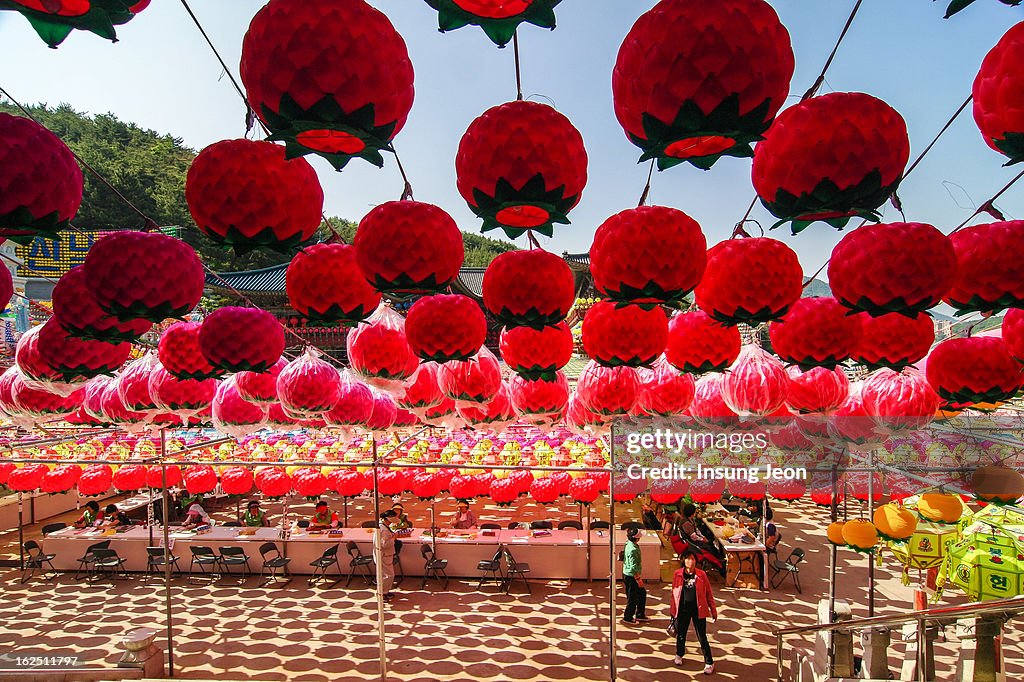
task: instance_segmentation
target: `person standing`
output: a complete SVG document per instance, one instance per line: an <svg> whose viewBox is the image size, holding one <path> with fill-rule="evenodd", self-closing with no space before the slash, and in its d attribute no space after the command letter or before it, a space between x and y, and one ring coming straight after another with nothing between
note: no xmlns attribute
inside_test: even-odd
<svg viewBox="0 0 1024 682"><path fill-rule="evenodd" d="M648 621L645 611L647 593L641 576L642 572L642 557L638 541L641 532L638 528L632 527L627 530L627 540L624 552L623 580L625 585L627 600L624 622L628 624L634 624Z"/></svg>
<svg viewBox="0 0 1024 682"><path fill-rule="evenodd" d="M395 532L391 529L398 515L394 510L386 510L379 516L378 531L375 536L375 545L376 555L379 559L380 578L381 582L380 587L385 600L390 600L393 596L391 592L395 575L394 569L395 553Z"/></svg>
<svg viewBox="0 0 1024 682"><path fill-rule="evenodd" d="M705 572L697 567L697 556L691 550L684 553L682 567L676 571L673 577L671 615L676 621L676 654L673 661L675 665L682 665L687 634L692 621L703 654L705 665L704 674L713 674L715 666L706 632L707 618L711 617L713 622L717 620L717 611L710 582Z"/></svg>

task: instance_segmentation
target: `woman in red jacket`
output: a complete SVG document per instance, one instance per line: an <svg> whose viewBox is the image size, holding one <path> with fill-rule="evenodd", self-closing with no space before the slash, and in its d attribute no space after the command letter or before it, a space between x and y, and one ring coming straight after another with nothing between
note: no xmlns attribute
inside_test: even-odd
<svg viewBox="0 0 1024 682"><path fill-rule="evenodd" d="M683 554L683 566L675 572L673 579L671 610L671 615L676 621L676 655L673 663L681 666L685 648L686 637L692 620L703 653L705 665L704 674L714 673L714 663L706 632L707 617L711 617L713 622L717 620L717 611L709 579L705 572L696 567L697 557L691 550Z"/></svg>

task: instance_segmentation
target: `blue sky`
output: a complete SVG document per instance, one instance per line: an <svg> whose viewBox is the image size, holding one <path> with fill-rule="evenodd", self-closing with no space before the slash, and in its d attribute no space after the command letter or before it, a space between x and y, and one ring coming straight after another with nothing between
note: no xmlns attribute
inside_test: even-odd
<svg viewBox="0 0 1024 682"><path fill-rule="evenodd" d="M90 34L74 33L57 51L46 48L19 14L0 12L0 83L22 102L66 103L89 113L109 112L147 128L179 136L193 149L244 134L244 107L179 2L154 0L150 8L119 30L120 42L112 44ZM525 95L556 105L582 131L590 157L589 184L569 226L559 226L553 239L541 241L550 251L587 251L596 228L608 216L637 204L648 169L635 163L640 153L626 139L612 112L610 77L619 44L637 17L656 3L652 0L565 0L557 7L558 29L552 32L528 26L521 30ZM968 94L982 58L1010 26L1024 19L1024 8L1009 8L994 0L980 0L950 20L942 20L945 0L866 0L820 91L864 91L886 100L907 119L914 159ZM371 0L387 14L408 43L416 74L416 101L408 123L395 142L419 200L438 204L451 213L465 231L479 231L479 223L456 191L453 162L459 139L470 122L487 108L516 97L512 49L497 50L476 27L469 27L442 35L436 31L436 14L423 0ZM930 222L948 232L1018 172L983 143L968 109L899 191L908 219ZM749 160L725 159L707 173L686 165L655 174L651 201L683 209L700 222L711 244L727 237L753 197ZM771 0L791 34L797 61L790 103L794 103L819 72L855 0ZM323 161L310 156L327 193L326 212L357 220L375 204L400 197L402 182L390 156L383 171L358 160L338 174ZM194 0L190 3L235 74L244 30L263 3L257 0ZM822 264L842 234L819 223L795 238L780 229L773 233L796 249L808 275ZM1024 182L996 204L1010 217L1024 218ZM751 216L769 225L773 218L758 205ZM885 218L899 218L889 207Z"/></svg>

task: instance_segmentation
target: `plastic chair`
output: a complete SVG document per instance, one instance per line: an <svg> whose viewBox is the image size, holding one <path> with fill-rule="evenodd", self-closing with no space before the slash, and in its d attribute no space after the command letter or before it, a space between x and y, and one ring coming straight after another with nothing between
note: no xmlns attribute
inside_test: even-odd
<svg viewBox="0 0 1024 682"><path fill-rule="evenodd" d="M430 544L425 543L421 545L421 554L425 560L423 578L421 589L425 589L426 583L428 578L432 577L439 580L443 579L443 589L447 589L448 583L448 577L446 574L446 569L448 561L444 559L439 559L435 557L433 549Z"/></svg>
<svg viewBox="0 0 1024 682"><path fill-rule="evenodd" d="M190 549L192 557L190 565L190 574L197 564L200 568L200 573L204 575L208 575L214 578L219 578L219 572L216 571L216 567L220 564L221 558L215 554L211 547L203 546L199 546L191 545ZM206 568L211 566L213 570Z"/></svg>
<svg viewBox="0 0 1024 682"><path fill-rule="evenodd" d="M341 568L337 556L339 549L339 545L333 545L324 551L320 558L319 558L308 564L315 569L307 583L311 586L318 583L322 580L327 580L327 569L333 566L337 566L339 577L341 573Z"/></svg>
<svg viewBox="0 0 1024 682"><path fill-rule="evenodd" d="M46 573L44 565L48 565L53 575L46 579L50 580L56 577L57 573L52 564L52 560L57 555L53 554L44 554L40 546L34 540L28 540L23 545L25 555L21 583L23 584L29 580L37 571L42 571L45 579Z"/></svg>
<svg viewBox="0 0 1024 682"><path fill-rule="evenodd" d="M494 523L483 523L478 526L482 530L488 529L493 530L500 530L500 524Z"/></svg>
<svg viewBox="0 0 1024 682"><path fill-rule="evenodd" d="M283 556L275 543L268 542L263 544L258 548L263 560L261 571L261 586L278 582L282 576L288 579L280 584L284 585L291 581L291 576L288 570L288 565L292 559ZM263 580L268 568L270 572L269 578Z"/></svg>
<svg viewBox="0 0 1024 682"><path fill-rule="evenodd" d="M499 585L499 590L504 586L505 578L503 574L501 564L502 550L500 547L490 560L483 560L478 563L477 569L481 574L477 589L481 590L486 580L487 581L493 580Z"/></svg>
<svg viewBox="0 0 1024 682"><path fill-rule="evenodd" d="M373 577L369 568L373 563L373 559L372 555L366 555L362 554L357 544L353 541L349 541L346 546L347 552L350 556L350 569L346 583L347 588L350 584L352 579L359 570L363 573L368 585L373 585Z"/></svg>
<svg viewBox="0 0 1024 682"><path fill-rule="evenodd" d="M559 523L557 528L560 530L573 529L582 531L583 529L582 523L576 520L564 520Z"/></svg>
<svg viewBox="0 0 1024 682"><path fill-rule="evenodd" d="M123 567L125 559L119 557L116 551L111 549L98 548L93 551L94 558L93 569L98 578L109 575L112 579L119 577L128 578Z"/></svg>
<svg viewBox="0 0 1024 682"><path fill-rule="evenodd" d="M549 530L553 529L553 525L551 521L541 520L536 521L531 521L530 528L534 530Z"/></svg>
<svg viewBox="0 0 1024 682"><path fill-rule="evenodd" d="M591 531L592 530L604 529L606 530L610 528L610 524L605 521L597 520L591 522L589 527Z"/></svg>
<svg viewBox="0 0 1024 682"><path fill-rule="evenodd" d="M162 567L165 563L164 547L147 547L147 566L146 570L148 574L156 572L157 567ZM182 572L178 563L179 557L172 554L169 557L169 563L173 566L173 570L178 573Z"/></svg>
<svg viewBox="0 0 1024 682"><path fill-rule="evenodd" d="M227 574L232 574L231 566L238 566L242 567L240 583L244 582L246 577L251 575L251 569L249 563L249 558L245 552L244 548L235 546L223 546L219 548L221 564L224 568Z"/></svg>
<svg viewBox="0 0 1024 682"><path fill-rule="evenodd" d="M792 576L797 592L802 594L802 590L799 578L799 564L804 560L805 552L802 548L794 548L788 557L784 560L775 559L771 565L773 571L773 575L771 579L771 587L775 589L779 588L788 576Z"/></svg>
<svg viewBox="0 0 1024 682"><path fill-rule="evenodd" d="M514 580L518 575L522 579L527 589L528 594L533 595L527 577L530 571L529 563L518 563L506 546L502 546L502 550L508 566L508 572L506 580L506 595L510 592Z"/></svg>
<svg viewBox="0 0 1024 682"><path fill-rule="evenodd" d="M68 525L62 522L53 523L44 525L41 532L44 537L50 534L66 528Z"/></svg>
<svg viewBox="0 0 1024 682"><path fill-rule="evenodd" d="M87 548L85 553L78 560L79 565L73 578L77 581L80 577L84 573L87 578L91 571L95 558L93 553L97 549L105 549L109 548L110 540L105 540L91 545Z"/></svg>

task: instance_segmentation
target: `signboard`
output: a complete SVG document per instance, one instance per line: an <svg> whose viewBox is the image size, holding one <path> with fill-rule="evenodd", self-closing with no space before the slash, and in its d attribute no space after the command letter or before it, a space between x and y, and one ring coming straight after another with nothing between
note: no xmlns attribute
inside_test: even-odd
<svg viewBox="0 0 1024 682"><path fill-rule="evenodd" d="M60 233L57 239L49 239L37 238L27 245L16 245L16 257L25 263L17 267L17 276L26 278L39 277L58 278L72 268L82 264L92 244L109 231L66 231Z"/></svg>

